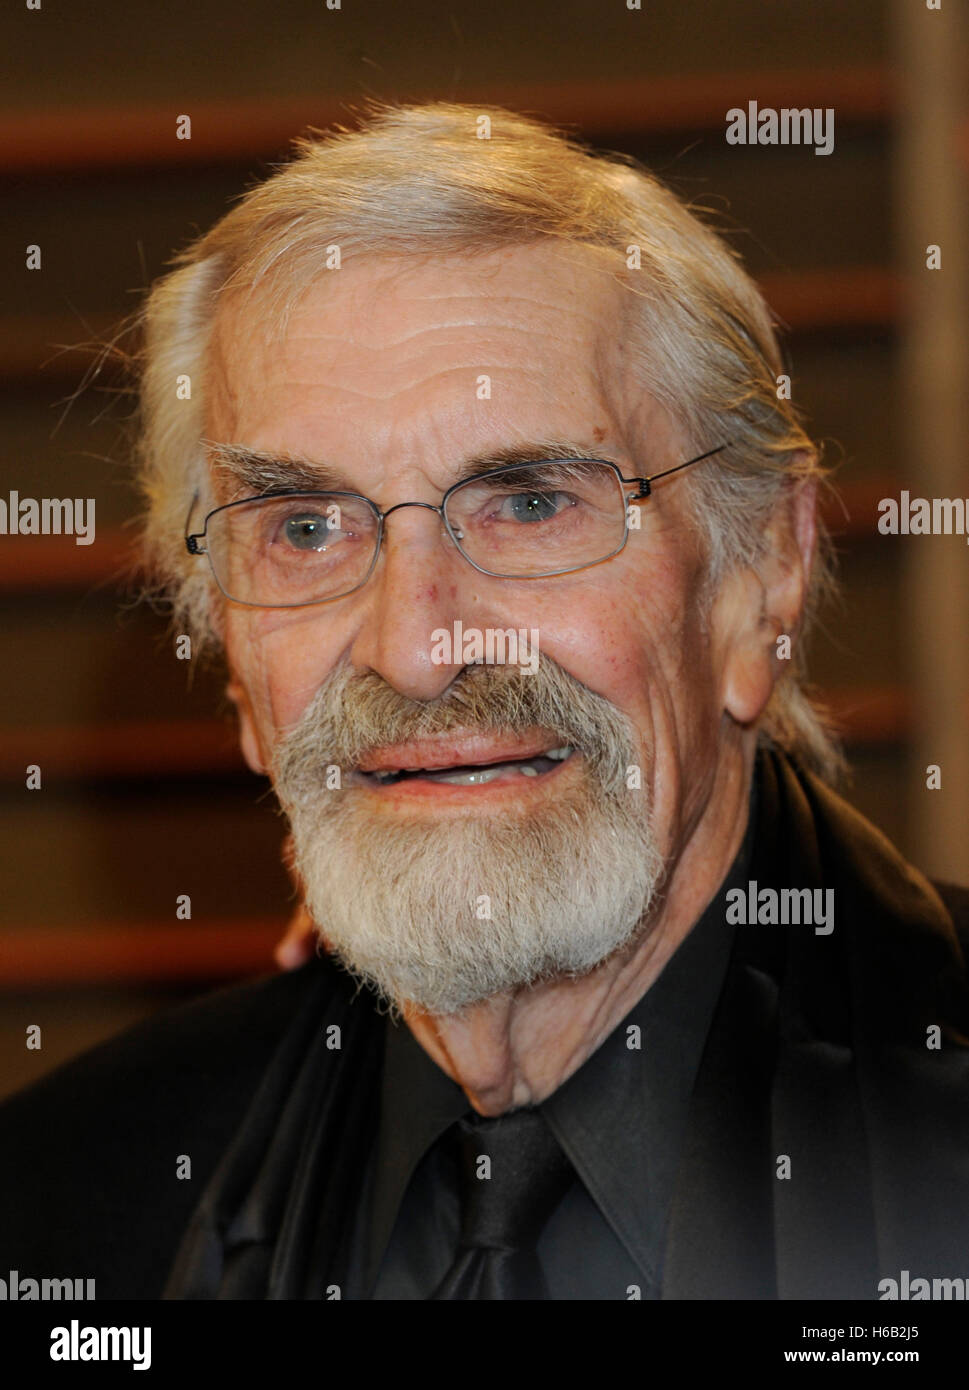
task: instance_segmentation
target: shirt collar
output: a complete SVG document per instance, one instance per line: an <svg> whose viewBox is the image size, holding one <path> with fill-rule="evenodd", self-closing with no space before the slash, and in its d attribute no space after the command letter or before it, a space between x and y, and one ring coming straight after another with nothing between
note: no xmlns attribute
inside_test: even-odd
<svg viewBox="0 0 969 1390"><path fill-rule="evenodd" d="M754 816L750 817L743 844L720 888L652 986L584 1064L542 1103L545 1117L598 1208L649 1282L658 1282L665 1226L692 1090L733 944L734 927L726 921L725 892L746 882L752 850Z"/></svg>

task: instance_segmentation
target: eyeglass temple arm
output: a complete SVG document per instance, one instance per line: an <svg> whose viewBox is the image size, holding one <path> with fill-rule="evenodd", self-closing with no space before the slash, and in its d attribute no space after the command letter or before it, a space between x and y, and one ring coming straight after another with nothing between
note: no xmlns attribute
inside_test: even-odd
<svg viewBox="0 0 969 1390"><path fill-rule="evenodd" d="M198 543L204 533L188 534L191 520L199 500L199 489L195 490L184 525L184 539L188 553L193 555L206 553L201 549Z"/></svg>
<svg viewBox="0 0 969 1390"><path fill-rule="evenodd" d="M639 484L640 490L636 493L630 495L629 501L644 500L650 496L652 491L651 484L655 481L670 475L721 452L727 447L726 442L696 457L664 471L645 478L639 478L621 479L625 482L635 482Z"/></svg>

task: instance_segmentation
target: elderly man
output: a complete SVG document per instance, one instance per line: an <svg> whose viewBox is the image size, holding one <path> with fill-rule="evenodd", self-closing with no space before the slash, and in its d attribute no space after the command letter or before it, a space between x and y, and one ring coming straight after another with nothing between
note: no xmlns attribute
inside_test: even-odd
<svg viewBox="0 0 969 1390"><path fill-rule="evenodd" d="M817 518L819 457L776 381L782 368L764 302L726 247L650 175L509 113L438 104L381 111L358 130L312 140L181 256L145 304L142 455L148 558L197 641L224 650L248 765L270 776L291 825L295 862L321 948L303 967L155 1019L57 1073L4 1107L7 1191L21 1194L2 1241L22 1269L59 1268L96 1276L99 1297L432 1299L883 1298L901 1277L969 1277L969 1022L963 949L969 894L934 887L831 789L839 755L801 685L805 625L830 572Z"/></svg>

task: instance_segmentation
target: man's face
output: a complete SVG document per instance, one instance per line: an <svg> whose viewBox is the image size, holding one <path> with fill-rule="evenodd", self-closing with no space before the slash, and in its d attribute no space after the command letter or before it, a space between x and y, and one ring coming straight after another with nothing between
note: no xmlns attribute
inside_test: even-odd
<svg viewBox="0 0 969 1390"><path fill-rule="evenodd" d="M701 619L702 565L677 476L657 485L623 551L603 564L554 578L518 580L484 576L463 559L431 510L407 507L387 519L382 552L369 582L352 595L303 609L270 610L225 603L222 620L250 764L271 771L294 828L297 856L317 924L347 962L392 995L445 1011L556 969L586 970L625 941L707 807L720 753L724 645ZM589 253L536 244L475 256L408 259L364 257L318 279L301 300L282 341L267 343L256 310L225 305L217 322L209 383L207 438L328 465L385 511L401 501L439 502L461 465L507 447L554 439L618 464L625 476L655 473L688 457L665 412L634 383L623 344L621 290ZM538 631L539 671L464 665L460 649L442 663L431 634L459 622L466 629ZM562 746L561 729L573 730L576 753L523 773L512 765L468 786L413 775L385 786L357 770L509 763ZM576 954L538 940L558 931L582 943ZM322 786L323 770L339 765L341 788ZM634 770L618 785L617 758Z"/></svg>

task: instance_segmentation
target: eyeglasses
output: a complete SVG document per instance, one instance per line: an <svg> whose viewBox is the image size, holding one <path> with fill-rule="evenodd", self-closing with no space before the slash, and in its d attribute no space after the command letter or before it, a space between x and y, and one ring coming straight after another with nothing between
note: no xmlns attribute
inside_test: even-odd
<svg viewBox="0 0 969 1390"><path fill-rule="evenodd" d="M723 444L652 477L625 478L614 462L591 459L554 459L503 466L451 486L436 507L426 502L401 502L384 512L371 500L355 493L280 489L220 506L207 514L202 532L184 536L188 554L207 556L216 582L227 599L249 606L271 608L301 607L345 597L365 585L375 568L388 516L405 507L420 507L438 513L449 537L463 557L479 572L494 577L525 580L568 574L606 561L624 549L630 530L629 504L649 498L652 483L722 452ZM623 489L632 483L638 490L626 496ZM196 492L187 525L199 499Z"/></svg>

